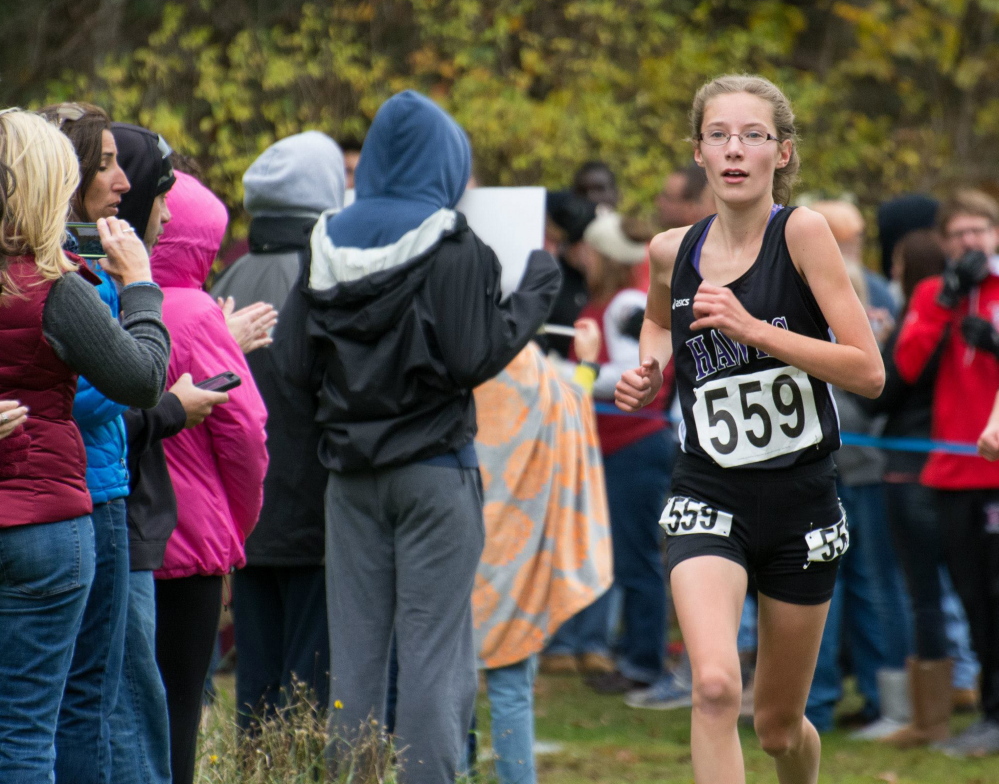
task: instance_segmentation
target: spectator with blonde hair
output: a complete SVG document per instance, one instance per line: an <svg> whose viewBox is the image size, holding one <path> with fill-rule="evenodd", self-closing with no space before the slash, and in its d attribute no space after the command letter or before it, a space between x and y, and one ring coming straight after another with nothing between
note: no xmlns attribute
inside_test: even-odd
<svg viewBox="0 0 999 784"><path fill-rule="evenodd" d="M121 326L93 288L99 279L62 249L68 208L80 182L79 165L70 141L42 117L18 110L0 111L0 259L3 290L0 325L5 347L0 364L0 398L17 398L34 412L22 425L31 442L15 461L5 463L0 476L0 555L5 563L0 588L0 621L6 633L0 651L0 781L51 782L54 770L56 721L95 567L95 543L82 438L70 415L78 374L86 375L96 389L114 402L145 407L156 405L164 386L170 339L160 318L162 293L151 280L147 252L131 227L113 217L97 221L106 256L100 263L121 285Z"/></svg>
<svg viewBox="0 0 999 784"><path fill-rule="evenodd" d="M898 315L898 303L891 293L888 281L882 275L865 266L863 257L866 227L866 221L856 205L846 200L824 200L809 204L810 208L824 216L832 231L848 269L862 278L862 296L866 299L869 317L884 337L891 330Z"/></svg>

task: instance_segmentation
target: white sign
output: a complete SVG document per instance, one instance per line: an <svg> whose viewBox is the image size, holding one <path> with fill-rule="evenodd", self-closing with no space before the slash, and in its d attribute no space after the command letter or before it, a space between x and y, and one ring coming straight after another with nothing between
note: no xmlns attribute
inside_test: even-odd
<svg viewBox="0 0 999 784"><path fill-rule="evenodd" d="M494 250L502 267L501 287L504 299L517 288L523 276L530 252L543 248L544 236L546 190L541 187L481 187L467 190L455 209L465 215L469 226L482 241Z"/></svg>

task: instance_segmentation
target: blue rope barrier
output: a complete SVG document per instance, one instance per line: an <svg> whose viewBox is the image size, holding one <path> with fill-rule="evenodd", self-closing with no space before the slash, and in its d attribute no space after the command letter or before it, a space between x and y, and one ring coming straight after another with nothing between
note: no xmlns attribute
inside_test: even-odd
<svg viewBox="0 0 999 784"><path fill-rule="evenodd" d="M977 455L976 444L915 438L877 437L863 434L843 432L840 437L844 445L876 447L889 450L915 452L940 452L961 455ZM634 413L624 412L612 404L596 402L594 408L598 414L633 417L663 421L673 421L666 413L644 409Z"/></svg>

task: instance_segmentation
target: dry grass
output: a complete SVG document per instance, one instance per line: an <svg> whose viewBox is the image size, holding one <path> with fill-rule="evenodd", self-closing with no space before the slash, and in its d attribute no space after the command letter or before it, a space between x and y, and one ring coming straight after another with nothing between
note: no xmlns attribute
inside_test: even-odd
<svg viewBox="0 0 999 784"><path fill-rule="evenodd" d="M688 784L693 780L690 762L689 709L670 711L637 711L626 707L620 697L596 696L575 678L540 677L537 684L535 712L538 738L558 744L557 753L537 757L539 781L546 784ZM198 784L397 784L399 777L391 744L373 725L334 779L326 771L323 753L326 743L326 730L320 714L308 700L299 700L293 707L262 723L252 742L239 743L236 731L232 676L218 679L219 701L207 714L197 778ZM876 743L851 742L843 731L823 735L822 784L999 784L999 765L995 759L954 760L927 749L900 752ZM748 784L773 784L776 780L772 761L761 751L751 729L741 729ZM478 713L480 742L488 740L488 705L481 694ZM474 784L489 784L496 781L487 762L477 772ZM965 716L954 719L953 730L961 730L973 717Z"/></svg>
<svg viewBox="0 0 999 784"><path fill-rule="evenodd" d="M327 771L324 753L328 741L325 723L325 712L317 706L305 689L298 689L289 706L278 710L275 715L255 721L252 734L241 736L233 719L235 712L233 693L225 679L221 679L218 702L208 711L201 738L201 750L196 780L202 784L397 784L398 779L392 743L374 721L363 728L353 746L349 746L334 776Z"/></svg>

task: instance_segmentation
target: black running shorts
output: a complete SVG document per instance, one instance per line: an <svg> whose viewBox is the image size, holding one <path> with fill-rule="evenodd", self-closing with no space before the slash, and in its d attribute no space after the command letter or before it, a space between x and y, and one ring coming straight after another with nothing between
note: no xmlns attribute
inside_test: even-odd
<svg viewBox="0 0 999 784"><path fill-rule="evenodd" d="M660 522L667 535L667 568L669 572L682 561L696 556L717 555L739 563L754 577L759 591L768 597L794 604L806 605L821 604L832 597L839 560L849 545L845 514L839 502L835 485L836 470L831 456L811 464L776 470L723 469L697 456L681 454L674 469L670 496Z"/></svg>

